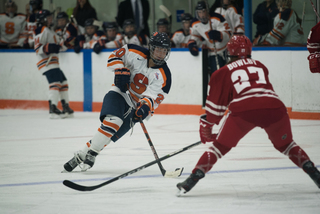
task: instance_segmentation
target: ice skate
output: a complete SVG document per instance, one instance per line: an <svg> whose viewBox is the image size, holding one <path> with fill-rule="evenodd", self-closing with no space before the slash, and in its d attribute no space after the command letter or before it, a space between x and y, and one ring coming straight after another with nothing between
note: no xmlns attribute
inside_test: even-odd
<svg viewBox="0 0 320 214"><path fill-rule="evenodd" d="M310 177L315 183L318 187L319 189L320 187L320 173L318 169L314 166L313 162L309 161L307 162L303 165L303 169Z"/></svg>
<svg viewBox="0 0 320 214"><path fill-rule="evenodd" d="M57 119L61 118L62 112L58 109L56 105L52 104L50 106L50 112L49 110L50 115L50 119Z"/></svg>
<svg viewBox="0 0 320 214"><path fill-rule="evenodd" d="M83 161L82 171L85 171L93 167L95 160L95 159L98 154L98 153L92 150L89 150L86 155L84 162Z"/></svg>
<svg viewBox="0 0 320 214"><path fill-rule="evenodd" d="M79 164L83 163L83 160L80 155L81 151L79 151L75 153L73 158L68 161L68 162L64 164L64 167L65 171L70 172L74 170Z"/></svg>
<svg viewBox="0 0 320 214"><path fill-rule="evenodd" d="M205 173L199 169L197 169L195 173L193 173L183 182L177 184L177 188L179 189L177 195L178 197L182 195L183 194L187 193L189 191L196 185L198 181L204 177L205 177Z"/></svg>
<svg viewBox="0 0 320 214"><path fill-rule="evenodd" d="M74 112L69 106L69 104L64 101L66 100L61 100L61 102L63 109L62 113L62 117L66 118L68 117L70 118L74 116L73 114Z"/></svg>

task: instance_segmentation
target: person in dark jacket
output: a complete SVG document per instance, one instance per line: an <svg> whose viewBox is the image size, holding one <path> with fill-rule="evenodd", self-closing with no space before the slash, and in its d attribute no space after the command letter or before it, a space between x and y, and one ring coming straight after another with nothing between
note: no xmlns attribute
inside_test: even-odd
<svg viewBox="0 0 320 214"><path fill-rule="evenodd" d="M73 16L76 18L77 24L83 27L84 27L84 24L87 19L92 18L96 20L97 20L97 16L96 11L91 5L89 1L90 0L77 0L77 4L73 11Z"/></svg>
<svg viewBox="0 0 320 214"><path fill-rule="evenodd" d="M279 13L275 0L265 0L265 1L259 4L255 11L253 15L253 21L257 26L257 30L255 36L256 39L259 35L264 35L272 30L274 26L273 25L274 20L275 16Z"/></svg>
<svg viewBox="0 0 320 214"><path fill-rule="evenodd" d="M116 19L119 26L123 26L123 22L128 19L132 19L139 23L139 25L135 23L137 27L137 33L140 35L146 34L144 35L150 36L150 32L148 24L148 20L150 12L150 9L148 0L126 0L121 2L120 2ZM136 8L136 3L138 8L137 19L135 15Z"/></svg>

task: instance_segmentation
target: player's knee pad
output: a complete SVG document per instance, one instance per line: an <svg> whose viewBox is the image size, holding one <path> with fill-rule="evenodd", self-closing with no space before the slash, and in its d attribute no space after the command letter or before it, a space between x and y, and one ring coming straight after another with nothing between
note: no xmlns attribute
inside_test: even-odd
<svg viewBox="0 0 320 214"><path fill-rule="evenodd" d="M123 123L123 120L120 118L115 116L109 115L107 115L104 119L98 131L107 137L110 138L119 130Z"/></svg>

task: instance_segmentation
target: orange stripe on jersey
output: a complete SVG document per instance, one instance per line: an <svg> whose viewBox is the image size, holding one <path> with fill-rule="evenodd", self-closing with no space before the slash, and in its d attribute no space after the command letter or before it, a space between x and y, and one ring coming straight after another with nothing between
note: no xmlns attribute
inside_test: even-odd
<svg viewBox="0 0 320 214"><path fill-rule="evenodd" d="M146 59L147 59L147 56L142 52L138 50L134 49L130 49L128 50L137 54Z"/></svg>
<svg viewBox="0 0 320 214"><path fill-rule="evenodd" d="M124 63L121 61L114 61L110 63L108 63L107 67L112 66L118 64L120 64L124 66Z"/></svg>
<svg viewBox="0 0 320 214"><path fill-rule="evenodd" d="M106 132L105 132L100 128L98 128L98 131L107 137L110 138L112 137L112 135Z"/></svg>
<svg viewBox="0 0 320 214"><path fill-rule="evenodd" d="M163 77L164 81L163 85L162 83L162 88L166 86L166 82L167 78L166 76L163 68L161 68L159 69Z"/></svg>
<svg viewBox="0 0 320 214"><path fill-rule="evenodd" d="M221 22L221 19L216 17L211 17L210 20L212 20L213 19L218 21ZM210 24L210 23L209 22L209 24Z"/></svg>
<svg viewBox="0 0 320 214"><path fill-rule="evenodd" d="M43 26L41 30L41 33L43 33L43 32L46 27L47 26Z"/></svg>
<svg viewBox="0 0 320 214"><path fill-rule="evenodd" d="M37 66L43 62L48 60L50 58L48 57L46 58L45 58L41 60L37 63Z"/></svg>
<svg viewBox="0 0 320 214"><path fill-rule="evenodd" d="M201 23L200 21L196 21L194 22L193 22L191 27L192 27L196 24Z"/></svg>
<svg viewBox="0 0 320 214"><path fill-rule="evenodd" d="M274 31L278 34L283 38L285 38L285 36L278 31L274 29L272 30ZM272 31L271 30L271 32L272 32Z"/></svg>
<svg viewBox="0 0 320 214"><path fill-rule="evenodd" d="M108 58L109 59L117 57L113 54L111 54Z"/></svg>
<svg viewBox="0 0 320 214"><path fill-rule="evenodd" d="M103 123L106 127L107 126L111 127L117 131L121 128L117 125L117 124L109 122L105 120L104 119Z"/></svg>

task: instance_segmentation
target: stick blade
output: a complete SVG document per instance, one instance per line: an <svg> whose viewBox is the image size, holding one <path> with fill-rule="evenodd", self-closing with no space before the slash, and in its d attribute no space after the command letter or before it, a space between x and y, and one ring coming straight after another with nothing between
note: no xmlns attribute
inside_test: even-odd
<svg viewBox="0 0 320 214"><path fill-rule="evenodd" d="M95 187L97 186L93 186L87 187L89 186L84 186L80 185L68 180L64 180L63 183L66 186L72 189L80 191L91 191L97 188Z"/></svg>
<svg viewBox="0 0 320 214"><path fill-rule="evenodd" d="M171 12L163 5L160 5L159 7L161 11L163 11L169 18L171 16Z"/></svg>
<svg viewBox="0 0 320 214"><path fill-rule="evenodd" d="M183 168L178 168L174 171L166 171L165 175L164 176L164 177L171 178L175 178L181 176L182 173L184 168L182 167Z"/></svg>

